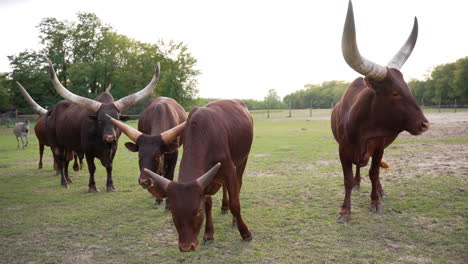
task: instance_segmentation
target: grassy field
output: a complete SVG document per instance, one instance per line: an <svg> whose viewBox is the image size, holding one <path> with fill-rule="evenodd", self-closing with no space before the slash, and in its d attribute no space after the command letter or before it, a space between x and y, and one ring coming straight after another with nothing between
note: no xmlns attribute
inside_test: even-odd
<svg viewBox="0 0 468 264"><path fill-rule="evenodd" d="M242 242L237 229L231 227L231 216L220 214L220 192L213 199L214 213L215 241L208 245L201 245L196 252L180 253L177 244L177 234L169 213L154 204L154 199L137 184L138 170L137 155L126 150L123 144L129 140L123 135L119 141L119 149L114 162L114 182L118 192L105 193L105 169L98 164L96 183L101 192L96 194L87 193L88 173L86 168L79 172L71 172L73 183L70 189L61 189L59 178L52 169L51 151L46 151L44 169L37 170L38 144L34 134L30 138L30 146L25 150L16 150L16 140L9 129L0 129L0 263L468 263L468 238L467 227L468 201L466 191L467 175L458 171L442 170L417 170L410 163L419 155L433 155L439 146L468 148L468 137L421 139L417 138L399 139L386 152L385 159L393 161L394 171L381 173L382 181L387 197L383 202L383 213L375 214L370 212L370 183L364 168L361 190L352 193L353 215L349 224L336 224L335 219L344 195L342 174L337 154L337 146L331 134L330 121L320 119L330 115L330 110L314 110L312 119L308 118L309 110L305 110L287 120L288 111L274 112L271 119L266 119L266 112L255 113L255 134L253 146L245 174L241 198L242 213L254 236L253 242Z"/></svg>

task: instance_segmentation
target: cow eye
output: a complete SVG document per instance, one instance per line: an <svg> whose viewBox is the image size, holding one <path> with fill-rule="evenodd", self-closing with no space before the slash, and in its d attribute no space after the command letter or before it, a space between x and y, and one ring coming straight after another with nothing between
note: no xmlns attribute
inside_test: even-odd
<svg viewBox="0 0 468 264"><path fill-rule="evenodd" d="M400 95L396 92L392 92L392 96L394 97L398 97Z"/></svg>

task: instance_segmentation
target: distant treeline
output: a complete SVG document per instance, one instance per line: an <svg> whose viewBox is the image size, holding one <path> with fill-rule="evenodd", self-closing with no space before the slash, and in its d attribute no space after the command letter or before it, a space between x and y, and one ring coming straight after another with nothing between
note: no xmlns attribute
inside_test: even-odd
<svg viewBox="0 0 468 264"><path fill-rule="evenodd" d="M408 84L417 100L419 104L430 105L455 105L468 105L468 57L464 57L453 63L439 65L435 67L428 78L424 80L410 80ZM284 97L283 101L286 106L290 103L292 108L296 109L315 108L329 108L338 102L349 83L342 81L328 81L319 85L309 84L305 85L304 89L299 90Z"/></svg>
<svg viewBox="0 0 468 264"><path fill-rule="evenodd" d="M455 103L459 105L464 105L468 104L468 57L464 57L453 63L444 64L436 66L432 71L429 77L425 80L411 80L408 84L412 89L414 95L420 104L429 105L436 105L440 104L445 105L452 105Z"/></svg>
<svg viewBox="0 0 468 264"><path fill-rule="evenodd" d="M47 62L47 57L52 61L62 84L75 93L92 99L105 90L108 85L112 85L111 93L117 99L144 88L150 81L155 70L157 61L161 63L161 77L153 96L165 96L172 97L185 106L192 104L192 99L198 94L196 77L200 72L195 68L197 60L189 53L186 44L180 43L159 41L155 44L137 41L114 31L112 27L103 23L94 13L77 13L77 21L62 21L55 18L44 18L38 26L41 50L27 50L8 57L13 72L0 74L0 112L17 108L22 113L32 113L32 109L28 106L16 86L15 81L22 83L36 102L45 107L51 107L62 99L55 91L50 80ZM128 109L125 113L140 113L145 101Z"/></svg>

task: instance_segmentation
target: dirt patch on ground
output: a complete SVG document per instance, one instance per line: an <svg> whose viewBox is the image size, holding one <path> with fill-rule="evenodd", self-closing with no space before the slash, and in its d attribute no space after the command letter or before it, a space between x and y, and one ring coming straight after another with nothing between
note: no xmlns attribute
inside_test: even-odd
<svg viewBox="0 0 468 264"><path fill-rule="evenodd" d="M414 177L419 174L442 176L455 175L462 175L465 182L468 182L468 148L467 144L462 144L435 142L425 143L419 142L400 144L393 146L384 157L385 161L391 165L391 169L383 173L383 177L388 178Z"/></svg>
<svg viewBox="0 0 468 264"><path fill-rule="evenodd" d="M429 130L421 135L416 137L420 138L431 138L429 139L438 138L465 137L468 137L468 112L459 112L455 113L432 113L426 114L426 117L429 121L431 126ZM415 137L407 132L404 132L399 135L399 138L411 138Z"/></svg>

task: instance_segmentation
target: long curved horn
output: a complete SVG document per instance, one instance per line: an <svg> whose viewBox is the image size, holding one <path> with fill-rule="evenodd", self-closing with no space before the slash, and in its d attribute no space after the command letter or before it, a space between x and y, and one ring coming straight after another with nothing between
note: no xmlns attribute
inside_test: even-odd
<svg viewBox="0 0 468 264"><path fill-rule="evenodd" d="M351 0L349 2L347 14L342 37L342 51L344 59L351 68L367 77L369 77L377 80L381 80L385 78L387 71L386 67L382 66L371 61L367 59L360 55L357 45L356 40L356 36L354 18L353 9Z"/></svg>
<svg viewBox="0 0 468 264"><path fill-rule="evenodd" d="M167 187L171 181L155 173L148 169L144 168L144 172L151 178L165 191L166 191Z"/></svg>
<svg viewBox="0 0 468 264"><path fill-rule="evenodd" d="M106 114L110 119L113 124L115 125L135 143L136 143L137 140L139 136L141 136L143 133L124 123L120 121L113 118L107 114Z"/></svg>
<svg viewBox="0 0 468 264"><path fill-rule="evenodd" d="M214 177L217 173L221 166L221 163L219 162L214 166L207 172L196 180L198 184L199 184L204 188L206 188L212 181Z"/></svg>
<svg viewBox="0 0 468 264"><path fill-rule="evenodd" d="M155 72L152 79L148 85L143 89L136 93L132 94L120 99L114 103L117 109L121 112L128 107L134 104L144 98L150 95L154 90L156 86L159 79L160 73L160 65L158 61Z"/></svg>
<svg viewBox="0 0 468 264"><path fill-rule="evenodd" d="M17 81L16 82L16 83L18 86L20 90L20 91L29 105L36 111L41 114L46 114L47 112L47 110L42 107L35 102L27 92L25 88Z"/></svg>
<svg viewBox="0 0 468 264"><path fill-rule="evenodd" d="M109 85L106 89L105 92L110 92L110 91L112 87L112 86L110 83Z"/></svg>
<svg viewBox="0 0 468 264"><path fill-rule="evenodd" d="M418 35L418 22L416 17L415 16L413 27L409 37L402 47L394 57L388 62L387 67L392 68L400 69L409 57L416 43Z"/></svg>
<svg viewBox="0 0 468 264"><path fill-rule="evenodd" d="M162 141L166 144L168 144L174 141L179 135L181 133L184 131L186 125L186 121L184 121L184 122L162 133L161 134Z"/></svg>
<svg viewBox="0 0 468 264"><path fill-rule="evenodd" d="M57 77L51 61L49 59L48 61L49 65L49 69L51 77L51 80L56 91L65 99L73 103L75 103L81 106L94 112L98 111L102 104L102 103L98 102L94 100L79 96L67 90L60 82Z"/></svg>

